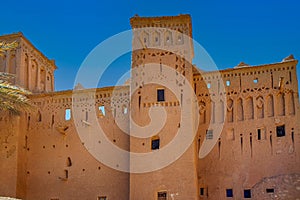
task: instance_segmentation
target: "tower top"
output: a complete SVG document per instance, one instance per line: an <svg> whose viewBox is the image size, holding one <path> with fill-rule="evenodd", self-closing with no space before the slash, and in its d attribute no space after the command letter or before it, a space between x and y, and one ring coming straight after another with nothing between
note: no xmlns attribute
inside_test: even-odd
<svg viewBox="0 0 300 200"><path fill-rule="evenodd" d="M136 15L131 18L130 17L130 22L132 29L139 28L153 27L168 28L184 33L190 37L192 38L192 29L191 16L188 14L182 14L175 16L166 16L146 17L140 17L140 16L136 14Z"/></svg>

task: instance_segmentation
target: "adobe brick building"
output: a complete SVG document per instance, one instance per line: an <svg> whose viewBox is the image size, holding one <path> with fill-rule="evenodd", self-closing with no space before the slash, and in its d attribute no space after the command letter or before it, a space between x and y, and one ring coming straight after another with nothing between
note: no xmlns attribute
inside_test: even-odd
<svg viewBox="0 0 300 200"><path fill-rule="evenodd" d="M231 69L211 71L202 71L192 64L194 53L194 43L192 36L191 18L188 14L169 17L143 17L135 16L129 20L133 29L132 52L132 70L130 83L126 85L93 89L80 89L64 91L54 91L54 77L55 63L47 58L38 50L20 33L0 36L0 41L18 41L19 47L6 53L4 58L0 58L0 70L16 74L15 83L33 92L30 98L37 109L15 116L3 112L0 117L0 196L10 196L28 200L107 199L153 200L174 199L296 199L300 197L300 160L299 107L298 84L296 73L297 62L292 55L277 63L253 66L242 63ZM123 152L131 152L119 158L114 147Z"/></svg>

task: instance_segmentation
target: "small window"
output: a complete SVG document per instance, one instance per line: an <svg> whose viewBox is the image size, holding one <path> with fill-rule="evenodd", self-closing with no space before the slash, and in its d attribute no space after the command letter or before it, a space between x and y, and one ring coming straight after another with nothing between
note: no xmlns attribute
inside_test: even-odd
<svg viewBox="0 0 300 200"><path fill-rule="evenodd" d="M244 189L244 198L251 198L251 190L250 189L246 189L245 191Z"/></svg>
<svg viewBox="0 0 300 200"><path fill-rule="evenodd" d="M253 83L257 84L258 82L258 78L257 78L253 80Z"/></svg>
<svg viewBox="0 0 300 200"><path fill-rule="evenodd" d="M128 108L125 106L123 106L123 114L127 114L128 112Z"/></svg>
<svg viewBox="0 0 300 200"><path fill-rule="evenodd" d="M151 144L151 148L152 150L156 150L160 148L160 139L158 138L154 138L153 140L152 138Z"/></svg>
<svg viewBox="0 0 300 200"><path fill-rule="evenodd" d="M65 112L65 120L67 121L71 119L71 109L66 109Z"/></svg>
<svg viewBox="0 0 300 200"><path fill-rule="evenodd" d="M226 86L230 86L231 83L228 79L226 82Z"/></svg>
<svg viewBox="0 0 300 200"><path fill-rule="evenodd" d="M98 197L98 200L107 200L107 197L105 196L102 196Z"/></svg>
<svg viewBox="0 0 300 200"><path fill-rule="evenodd" d="M98 107L100 114L100 116L105 116L105 107L103 105Z"/></svg>
<svg viewBox="0 0 300 200"><path fill-rule="evenodd" d="M206 139L213 139L213 130L207 130L206 133Z"/></svg>
<svg viewBox="0 0 300 200"><path fill-rule="evenodd" d="M64 170L65 174L65 179L68 179L69 176L68 171L69 170Z"/></svg>
<svg viewBox="0 0 300 200"><path fill-rule="evenodd" d="M165 93L164 89L157 89L157 100L158 102L165 101Z"/></svg>
<svg viewBox="0 0 300 200"><path fill-rule="evenodd" d="M280 77L279 80L279 82L278 87L281 88L283 84L284 77Z"/></svg>
<svg viewBox="0 0 300 200"><path fill-rule="evenodd" d="M42 116L40 111L38 111L37 117L37 121L40 122L42 121Z"/></svg>
<svg viewBox="0 0 300 200"><path fill-rule="evenodd" d="M210 89L211 87L211 83L207 83L207 88Z"/></svg>
<svg viewBox="0 0 300 200"><path fill-rule="evenodd" d="M281 126L277 126L276 129L277 137L284 137L285 135L285 126L283 125Z"/></svg>
<svg viewBox="0 0 300 200"><path fill-rule="evenodd" d="M72 166L72 162L70 157L68 157L67 160L67 166L70 167Z"/></svg>
<svg viewBox="0 0 300 200"><path fill-rule="evenodd" d="M226 189L226 197L233 197L233 189Z"/></svg>
<svg viewBox="0 0 300 200"><path fill-rule="evenodd" d="M145 39L144 37L144 43L148 42L147 41L146 37Z"/></svg>
<svg viewBox="0 0 300 200"><path fill-rule="evenodd" d="M204 194L204 188L200 188L200 195L203 196Z"/></svg>
<svg viewBox="0 0 300 200"><path fill-rule="evenodd" d="M267 188L266 191L266 193L274 193L274 188Z"/></svg>
<svg viewBox="0 0 300 200"><path fill-rule="evenodd" d="M158 198L156 199L161 200L167 200L167 192L158 192L157 195Z"/></svg>
<svg viewBox="0 0 300 200"><path fill-rule="evenodd" d="M260 140L261 140L261 129L257 129L257 139Z"/></svg>
<svg viewBox="0 0 300 200"><path fill-rule="evenodd" d="M181 36L178 36L178 40L180 43L182 39Z"/></svg>

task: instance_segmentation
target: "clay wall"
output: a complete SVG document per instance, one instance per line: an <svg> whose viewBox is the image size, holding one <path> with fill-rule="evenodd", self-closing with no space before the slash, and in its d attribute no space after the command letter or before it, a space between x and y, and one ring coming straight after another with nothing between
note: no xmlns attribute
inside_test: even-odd
<svg viewBox="0 0 300 200"><path fill-rule="evenodd" d="M298 90L296 72L297 61L293 60L275 64L253 67L248 67L226 70L218 72L209 72L194 76L199 104L200 104L200 123L198 133L198 150L205 140L209 140L207 133L208 129L214 130L214 127L224 123L220 136L216 135L218 131L213 131L213 137L217 137L215 144L211 152L204 158L198 160L198 169L199 191L201 199L222 199L226 198L226 189L232 189L234 199L244 198L244 190L251 189L252 197L261 198L257 196L256 191L253 187L264 179L269 179L281 175L291 176L291 174L300 174L298 148L300 144L298 120L299 116L298 112L299 106ZM274 192L266 195L274 195L280 190L284 190L278 185L273 184ZM276 129L284 125L285 135L280 135ZM294 197L300 193L294 187ZM220 86L222 82L224 87Z"/></svg>

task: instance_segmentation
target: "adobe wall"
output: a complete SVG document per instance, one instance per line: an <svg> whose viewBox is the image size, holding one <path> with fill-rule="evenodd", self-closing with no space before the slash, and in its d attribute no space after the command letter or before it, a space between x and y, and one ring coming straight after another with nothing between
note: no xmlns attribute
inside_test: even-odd
<svg viewBox="0 0 300 200"><path fill-rule="evenodd" d="M105 196L109 199L126 199L129 195L129 174L113 169L98 161L90 154L85 145L95 139L91 135L90 128L97 125L92 122L92 116L86 114L96 110L97 120L103 129L108 139L112 143L127 151L129 143L128 136L119 129L115 123L113 115L121 113L120 105L128 105L128 88L117 89L117 95L123 95L123 100L120 98L118 102L111 102L112 88L99 89L95 93L86 91L80 91L82 98L80 96L72 97L72 91L60 92L42 95L33 95L32 99L37 108L36 112L30 113L30 120L27 120L28 127L27 140L27 163L26 178L27 194L25 199L29 200L48 199L96 199L101 196ZM70 120L65 120L65 110L70 108L72 116ZM105 106L105 115L101 114L97 107L100 106ZM78 109L77 117L81 120L74 122L74 109ZM80 139L76 130L83 131L84 137ZM113 103L116 105L115 110L111 109ZM76 107L71 105L76 101ZM96 143L101 146L101 141ZM75 126L79 126L78 130Z"/></svg>
<svg viewBox="0 0 300 200"><path fill-rule="evenodd" d="M26 190L24 186L27 178L23 175L26 167L25 144L25 133L26 135L25 129L23 129L25 121L24 118L24 114L19 115L21 116L16 116L5 113L1 113L0 120L0 128L1 126L0 135L0 158L1 162L0 169L0 195L4 196L25 197Z"/></svg>
<svg viewBox="0 0 300 200"><path fill-rule="evenodd" d="M1 115L0 120L1 127L0 132L0 153L1 157L0 174L0 194L8 196L16 196L17 168L17 160L18 156L17 151L18 147L17 142L18 144L19 126L19 120L17 117Z"/></svg>
<svg viewBox="0 0 300 200"><path fill-rule="evenodd" d="M300 138L298 120L299 122L299 102L296 72L297 61L293 60L280 63L254 67L248 67L225 70L219 73L215 72L209 72L194 76L194 80L197 88L197 94L200 107L200 127L198 131L198 148L200 148L199 144L203 145L204 140L207 140L206 130L213 129L224 122L224 126L220 136L212 135L216 141L215 145L211 152L204 158L198 160L198 170L199 192L203 187L202 192L201 199L222 199L226 198L226 189L232 189L234 199L240 199L244 197L244 189L252 189L252 199L263 199L257 192L257 184L266 179L271 179L275 181L268 187L275 188L275 193L266 195L274 195L285 188L276 181L276 176L289 176L300 173L300 162L299 155ZM276 127L285 125L285 136L277 138ZM291 194L293 198L299 197L300 191L294 188L300 185L291 185L288 186L294 189ZM201 90L201 88L207 88L207 83L210 83L210 89ZM260 139L258 135L258 129L261 129ZM226 86L226 81L230 81L230 85ZM223 91L221 86L220 82L224 84ZM267 189L260 188L260 192ZM210 122L212 126L208 129ZM215 130L213 134L218 133Z"/></svg>

